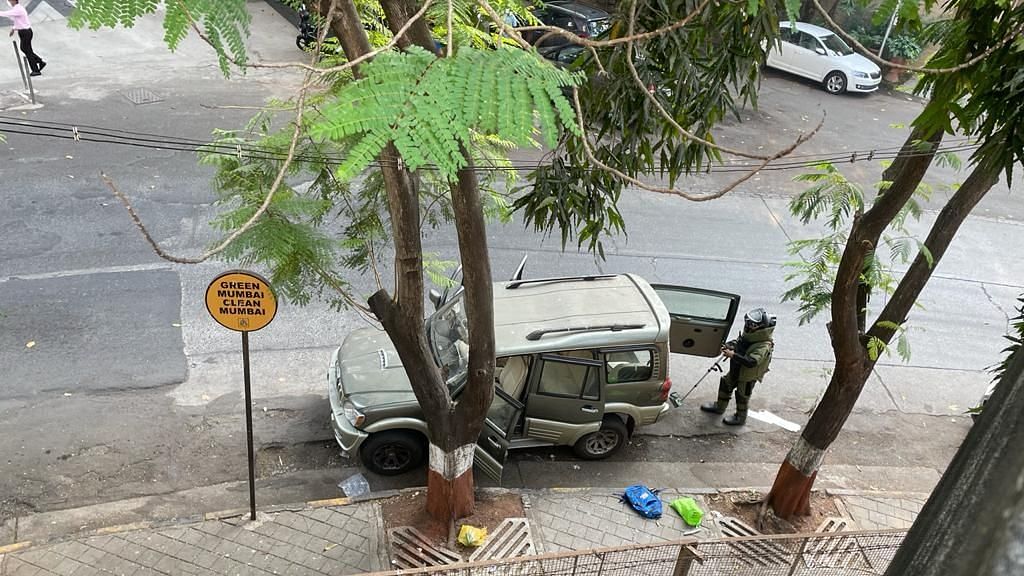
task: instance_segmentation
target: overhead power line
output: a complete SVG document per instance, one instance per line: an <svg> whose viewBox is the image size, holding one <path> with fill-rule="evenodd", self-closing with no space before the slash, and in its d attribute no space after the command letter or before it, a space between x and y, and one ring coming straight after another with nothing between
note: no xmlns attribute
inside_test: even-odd
<svg viewBox="0 0 1024 576"><path fill-rule="evenodd" d="M62 139L83 142L117 145L156 150L167 150L244 157L257 160L283 161L287 154L263 148L253 143L239 144L206 141L181 137L78 124L4 117L0 115L0 132L38 137ZM763 172L808 169L822 163L852 163L895 159L902 146L861 150L825 152L809 154L789 155L759 169ZM694 174L707 174L748 172L758 165L746 162L728 162L713 165ZM955 153L973 150L980 145L966 137L956 137L943 142L936 153ZM519 161L503 166L477 166L476 171L532 171L549 164L542 162L525 162ZM297 153L293 159L300 162L323 162L330 166L337 166L344 162L346 156L329 153L313 155ZM927 150L903 155L907 157L927 155ZM379 168L385 165L378 161L371 165ZM435 169L432 165L424 169Z"/></svg>

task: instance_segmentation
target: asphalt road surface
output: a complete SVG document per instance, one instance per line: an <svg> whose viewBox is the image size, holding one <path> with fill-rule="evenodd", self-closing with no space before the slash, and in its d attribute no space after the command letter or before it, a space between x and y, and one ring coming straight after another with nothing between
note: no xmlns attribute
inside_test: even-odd
<svg viewBox="0 0 1024 576"><path fill-rule="evenodd" d="M156 256L98 175L106 172L128 196L158 243L177 255L196 255L218 237L208 224L217 211L210 170L186 153L8 133L0 167L4 190L0 229L0 515L73 507L242 479L246 474L239 335L213 324L201 299L208 282L230 264L174 265ZM781 304L788 241L818 232L787 215L786 200L800 189L792 171L764 172L723 199L701 204L630 189L621 200L630 235L611 241L606 262L525 230L520 221L491 227L489 241L496 278L508 275L525 252L529 254L528 276L629 271L653 281L708 287L742 294L744 307L767 306L779 313L774 370L755 393L753 406L801 424L827 382L830 354L822 319L800 327L793 304ZM855 467L906 467L940 473L970 425L962 412L977 399L989 379L983 369L996 362L1024 273L1020 202L1000 184L981 205L939 267L912 318L913 357L909 364L885 357L827 463ZM213 128L239 128L266 98L286 96L300 78L293 72L258 70L226 81L203 45L188 40L175 55L163 49L157 21L146 21L132 30L70 32L56 11L36 29L40 53L58 54L36 84L42 108L1 112L4 117L66 124L103 126L139 133L206 139ZM303 308L283 303L273 324L251 336L256 440L261 478L317 467L335 469L339 480L360 468L339 454L330 436L324 374L329 354L347 332L366 321L315 303ZM568 449L534 449L512 455L506 480L509 485L583 485L667 474L665 463L778 465L796 434L758 420L734 431L694 409L716 393L710 378L686 403L607 463L576 462ZM798 153L844 152L898 147L921 104L901 94L832 97L805 81L768 72L757 110L723 126L719 140L758 151L781 148L828 113L825 128ZM252 51L260 59L278 61L299 59L288 24L270 7L254 2ZM708 366L706 359L673 358L675 388L685 393ZM425 248L447 259L457 259L456 236L446 228L425 232ZM964 175L939 167L930 176L935 206ZM692 191L714 191L738 174L718 171L683 183ZM880 178L879 162L844 164L844 171L867 187ZM391 479L369 476L374 489L423 483L419 473ZM374 290L373 278L353 276L354 287L364 297ZM18 89L20 79L8 69L0 79L0 90ZM134 104L140 91L153 95L151 104ZM916 231L935 218L932 210Z"/></svg>

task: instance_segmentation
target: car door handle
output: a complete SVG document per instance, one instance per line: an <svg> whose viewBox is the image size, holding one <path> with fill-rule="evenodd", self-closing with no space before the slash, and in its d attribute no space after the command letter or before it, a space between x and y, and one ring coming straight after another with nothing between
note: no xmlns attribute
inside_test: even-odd
<svg viewBox="0 0 1024 576"><path fill-rule="evenodd" d="M492 437L488 437L487 439L489 444L493 447L499 449L501 448L501 443L496 440Z"/></svg>
<svg viewBox="0 0 1024 576"><path fill-rule="evenodd" d="M599 412L599 410L598 409L591 406L583 406L585 407L581 407L581 412L587 413L590 414L595 414Z"/></svg>

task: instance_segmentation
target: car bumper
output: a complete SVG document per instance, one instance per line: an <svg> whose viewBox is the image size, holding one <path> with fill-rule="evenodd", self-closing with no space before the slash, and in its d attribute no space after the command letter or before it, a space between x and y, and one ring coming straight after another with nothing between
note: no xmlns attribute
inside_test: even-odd
<svg viewBox="0 0 1024 576"><path fill-rule="evenodd" d="M349 454L355 454L361 444L367 438L368 434L356 428L344 415L342 398L336 382L336 365L332 363L329 371L328 384L329 399L331 408L331 426L336 440L342 450Z"/></svg>
<svg viewBox="0 0 1024 576"><path fill-rule="evenodd" d="M877 90L881 82L881 78L876 79L864 78L860 78L853 77L850 80L847 90L851 92L872 92Z"/></svg>

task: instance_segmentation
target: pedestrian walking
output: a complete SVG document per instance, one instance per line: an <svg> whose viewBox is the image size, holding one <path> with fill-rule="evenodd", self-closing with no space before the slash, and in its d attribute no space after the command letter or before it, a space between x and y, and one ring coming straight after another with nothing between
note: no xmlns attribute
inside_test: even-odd
<svg viewBox="0 0 1024 576"><path fill-rule="evenodd" d="M699 407L703 411L718 414L724 414L731 397L735 392L736 412L733 416L724 418L723 422L727 425L737 426L745 424L748 410L748 404L755 384L763 380L764 375L768 372L774 344L772 338L777 318L762 308L756 308L745 314L743 331L737 339L727 342L722 349L722 355L729 359L729 372L721 377L717 402L704 403Z"/></svg>
<svg viewBox="0 0 1024 576"><path fill-rule="evenodd" d="M11 10L0 11L0 16L12 20L13 26L9 36L13 36L16 30L19 37L20 49L28 60L31 76L40 76L42 69L46 66L46 62L33 51L32 45L33 33L26 9L20 4L19 0L6 0L11 7Z"/></svg>

